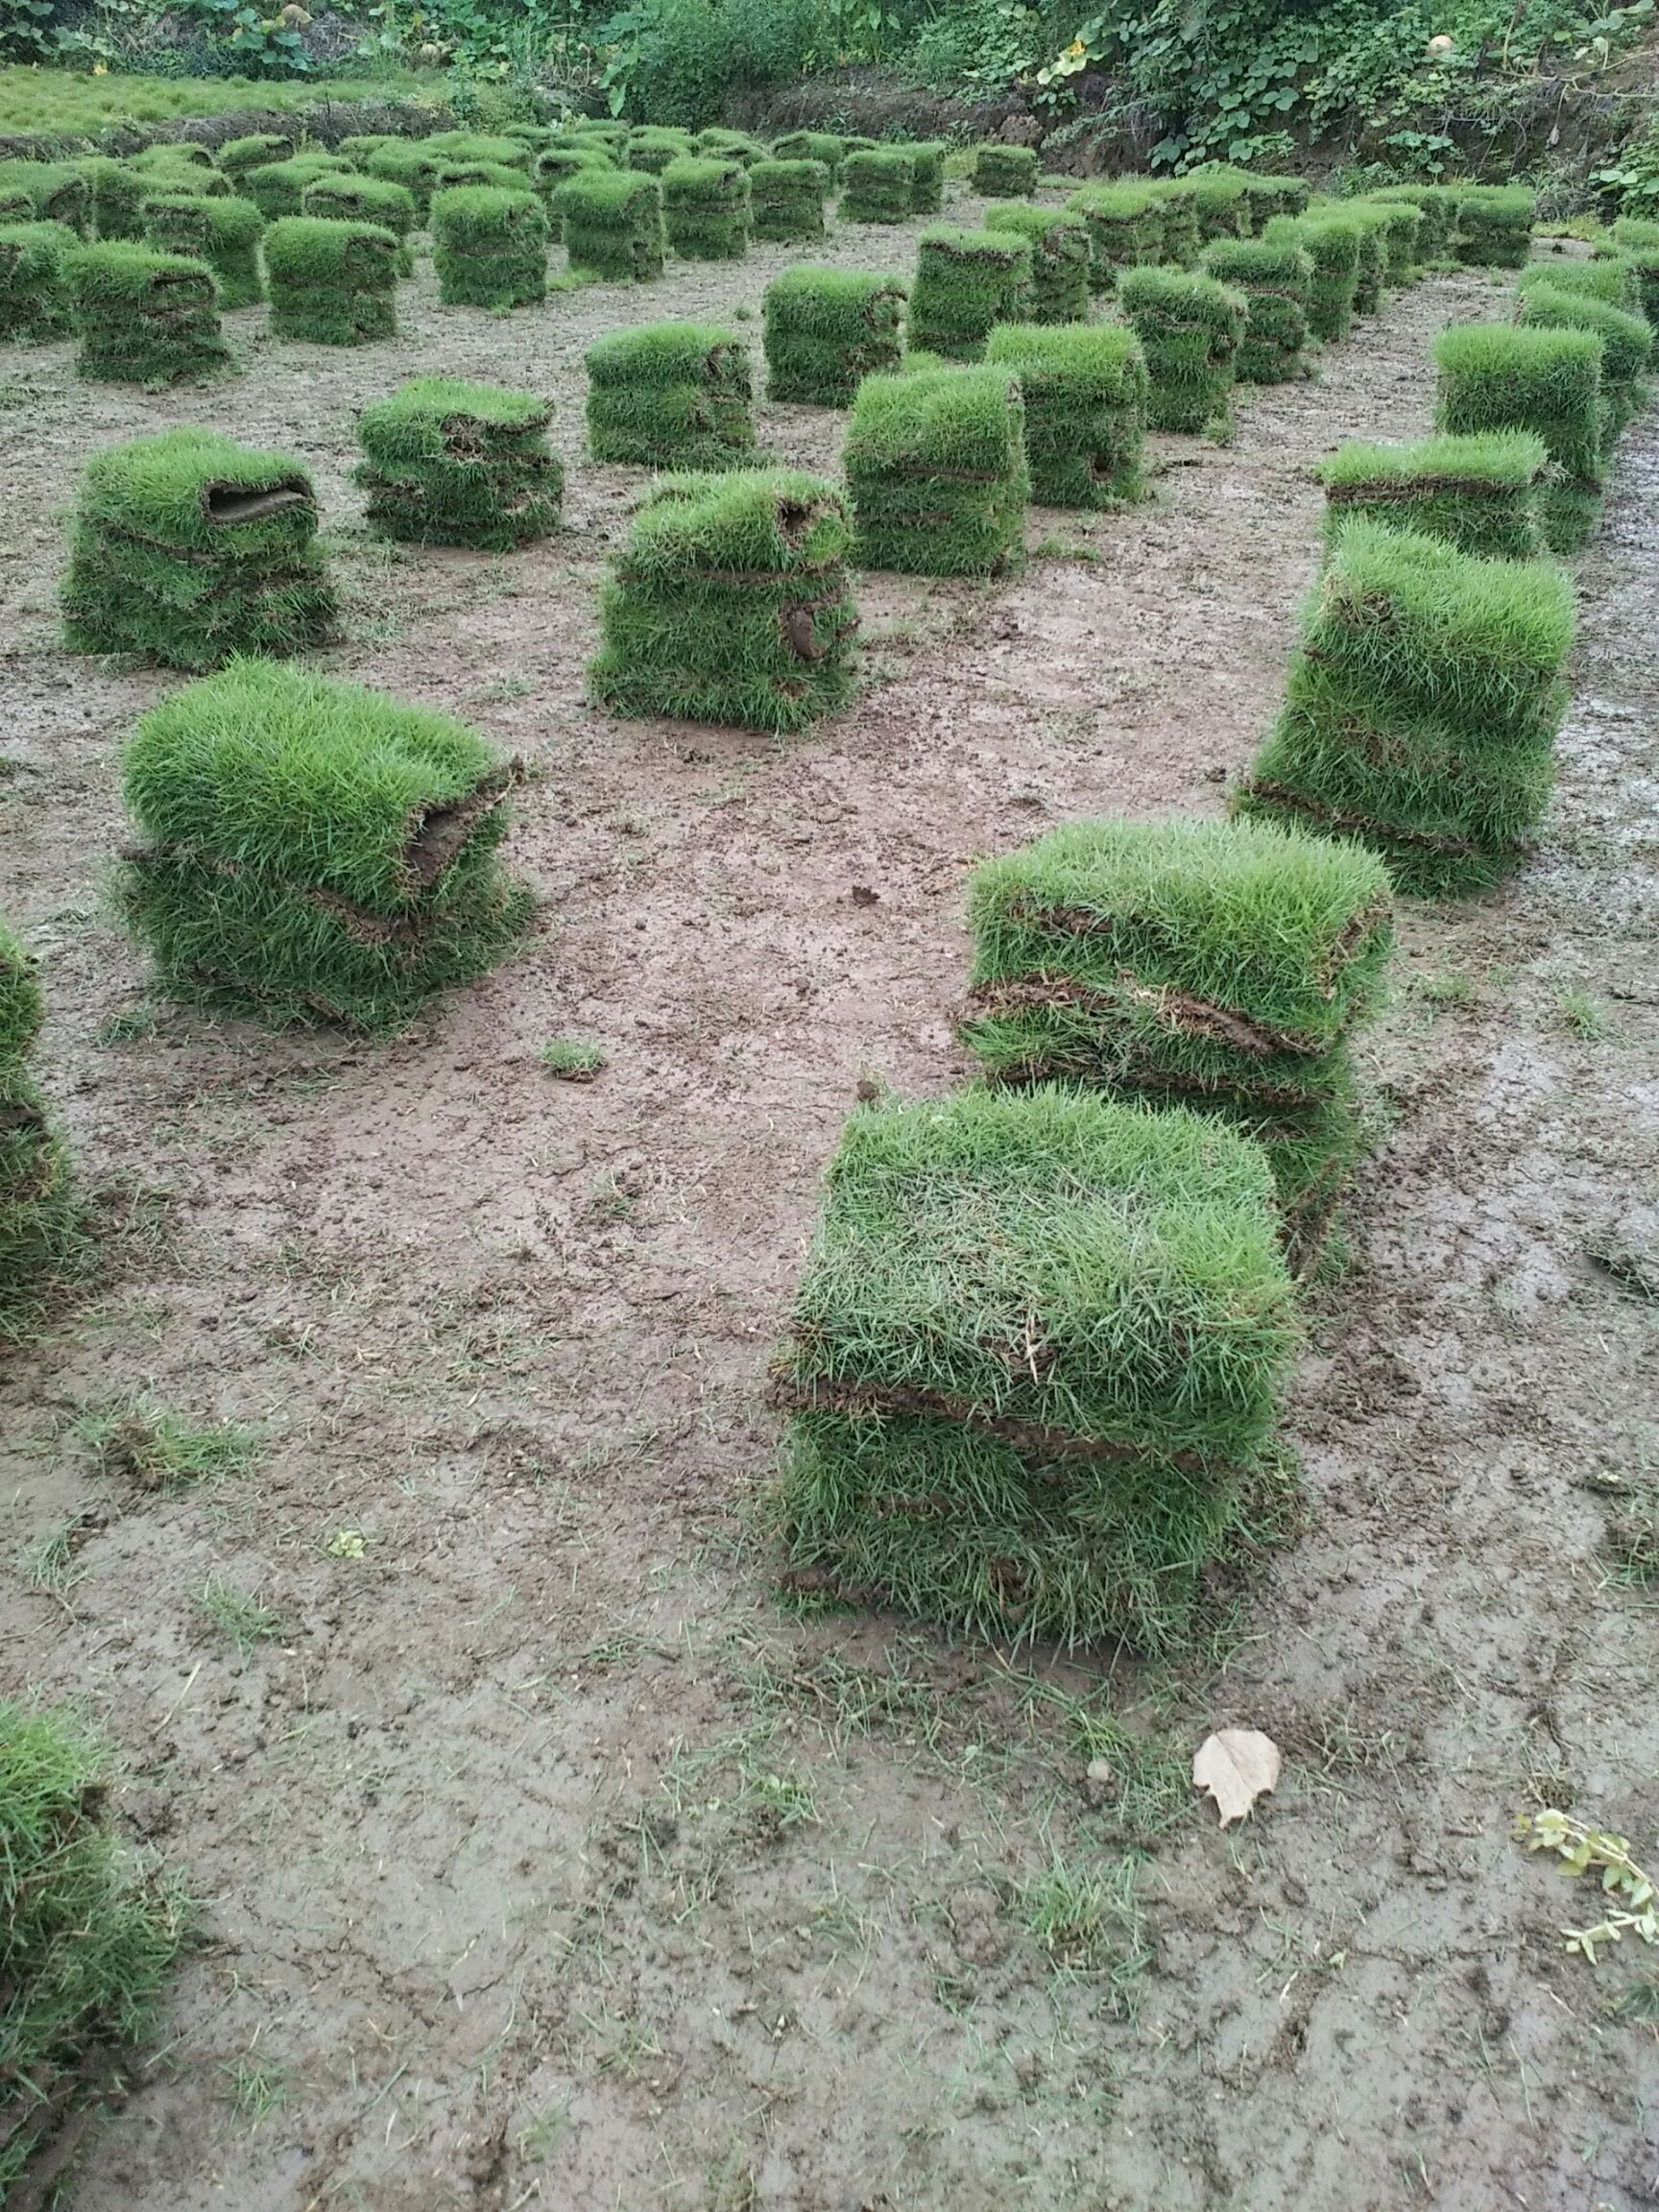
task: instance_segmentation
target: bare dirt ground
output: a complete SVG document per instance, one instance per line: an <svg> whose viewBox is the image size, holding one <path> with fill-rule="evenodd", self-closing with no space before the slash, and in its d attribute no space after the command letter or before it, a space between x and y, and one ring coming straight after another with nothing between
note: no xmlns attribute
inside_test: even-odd
<svg viewBox="0 0 1659 2212"><path fill-rule="evenodd" d="M863 1070L926 1094L966 1074L950 1018L966 974L962 886L971 859L1083 811L1214 810L1273 709L1318 534L1310 461L1344 435L1411 436L1429 423L1432 329L1503 305L1481 276L1432 278L1330 357L1320 381L1249 396L1231 449L1163 440L1154 502L1112 518L1032 515L1030 572L996 589L862 579L869 687L810 743L602 718L581 703L598 580L640 479L581 461L581 349L616 321L757 307L777 249L646 289L576 292L507 320L439 308L423 274L397 345L346 353L263 343L257 311L233 319L246 373L160 397L76 382L65 348L6 356L0 830L4 906L42 955L51 1013L41 1074L123 1229L92 1297L4 1363L4 1688L80 1701L126 1760L125 1818L184 1871L203 1914L168 2028L80 2160L79 2211L1001 2212L1628 2212L1659 2202L1656 1958L1568 1959L1557 1930L1597 1916L1596 1897L1510 1839L1519 1811L1562 1803L1659 1856L1659 1609L1629 1563L1657 1492L1659 1310L1588 1256L1609 1226L1652 1249L1659 1114L1654 801L1659 766L1659 421L1631 431L1600 537L1580 565L1584 624L1556 807L1534 863L1497 898L1406 915L1396 1001L1368 1050L1390 1120L1351 1209L1351 1270L1326 1296L1293 1411L1309 1517L1181 1669L958 1647L899 1621L781 1610L752 1517L775 1450L758 1385L813 1217L816 1181ZM52 612L74 466L99 445L183 418L299 449L318 471L351 611L326 667L463 713L532 763L509 853L548 903L523 955L388 1048L223 1023L146 998L142 962L101 908L125 733L176 679L64 656ZM551 392L571 477L565 533L510 561L378 547L356 523L350 408L418 369L484 374ZM134 1391L188 1419L256 1430L248 1473L159 1495L101 1467L84 1424ZM1222 1836L1186 1785L1195 1743L1228 1722L1267 1729L1287 1770L1252 1825ZM843 418L767 406L763 442L792 461L833 467ZM612 1063L590 1087L550 1082L534 1053L555 1032L602 1039ZM282 1632L238 1649L200 1602L209 1582L258 1598ZM1051 1956L1032 1929L1082 1883L1093 1932ZM830 257L903 267L913 239L851 229Z"/></svg>

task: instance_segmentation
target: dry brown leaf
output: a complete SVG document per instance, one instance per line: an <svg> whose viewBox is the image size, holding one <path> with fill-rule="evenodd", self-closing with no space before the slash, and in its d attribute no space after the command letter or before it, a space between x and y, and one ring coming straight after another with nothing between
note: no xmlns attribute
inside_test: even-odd
<svg viewBox="0 0 1659 2212"><path fill-rule="evenodd" d="M1209 1792L1218 1808L1222 1828L1248 1815L1258 1795L1273 1791L1281 1773L1281 1753L1272 1740L1257 1730L1228 1729L1211 1735L1196 1753L1192 1767L1192 1786Z"/></svg>

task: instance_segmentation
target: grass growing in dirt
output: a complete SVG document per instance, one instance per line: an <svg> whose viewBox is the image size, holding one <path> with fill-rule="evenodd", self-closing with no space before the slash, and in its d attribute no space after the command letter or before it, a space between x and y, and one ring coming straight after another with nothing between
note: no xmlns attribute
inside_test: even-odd
<svg viewBox="0 0 1659 2212"><path fill-rule="evenodd" d="M148 1490L173 1490L213 1481L250 1477L256 1464L261 1436L258 1430L228 1420L197 1425L139 1392L82 1416L76 1434L92 1455L100 1475Z"/></svg>
<svg viewBox="0 0 1659 2212"><path fill-rule="evenodd" d="M557 1037L544 1041L537 1055L541 1065L555 1077L577 1082L590 1081L608 1065L608 1055L602 1046L590 1040Z"/></svg>
<svg viewBox="0 0 1659 2212"><path fill-rule="evenodd" d="M232 1643L240 1654L246 1656L261 1643L278 1640L286 1633L280 1617L255 1596L216 1574L207 1578L197 1595L197 1605L205 1623Z"/></svg>
<svg viewBox="0 0 1659 2212"><path fill-rule="evenodd" d="M368 494L367 520L390 536L404 541L469 545L495 551L513 550L559 528L565 485L563 465L547 446L552 407L530 393L448 378L416 378L360 411L356 429L365 457L352 475Z"/></svg>
<svg viewBox="0 0 1659 2212"><path fill-rule="evenodd" d="M16 2178L33 2152L66 2119L80 2094L108 2069L108 2047L134 2044L147 2033L185 1930L182 1893L119 1847L105 1824L108 1771L104 1754L67 1715L0 1702L0 1984L6 1999L0 2017L0 2080L9 2089L0 2124L0 2194Z"/></svg>

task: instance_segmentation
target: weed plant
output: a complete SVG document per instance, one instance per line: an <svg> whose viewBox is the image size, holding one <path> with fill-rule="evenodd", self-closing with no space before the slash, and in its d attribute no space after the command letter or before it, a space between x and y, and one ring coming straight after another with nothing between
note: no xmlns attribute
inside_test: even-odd
<svg viewBox="0 0 1659 2212"><path fill-rule="evenodd" d="M970 370L935 370L867 377L856 393L844 455L844 468L856 523L856 560L863 567L939 575L1002 575L1023 565L1023 514L1030 488L1024 443L1024 413L1018 383L1004 366Z"/></svg>
<svg viewBox="0 0 1659 2212"><path fill-rule="evenodd" d="M509 551L559 528L564 487L564 467L547 445L551 405L528 393L449 378L418 378L365 408L358 417L358 437L365 456L352 474L367 495L369 523L396 540Z"/></svg>
<svg viewBox="0 0 1659 2212"><path fill-rule="evenodd" d="M764 346L770 399L836 407L849 406L865 375L897 371L901 362L907 291L899 277L799 264L771 280L764 295Z"/></svg>

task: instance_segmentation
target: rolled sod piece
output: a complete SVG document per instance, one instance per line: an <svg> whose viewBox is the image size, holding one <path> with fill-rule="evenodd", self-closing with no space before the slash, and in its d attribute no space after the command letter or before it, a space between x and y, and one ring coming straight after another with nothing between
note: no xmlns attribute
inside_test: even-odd
<svg viewBox="0 0 1659 2212"><path fill-rule="evenodd" d="M1009 199L1028 197L1037 189L1040 172L1039 156L1034 148L985 142L976 149L972 176L973 189L983 196Z"/></svg>
<svg viewBox="0 0 1659 2212"><path fill-rule="evenodd" d="M1647 392L1645 376L1651 355L1653 332L1647 321L1603 300L1538 283L1519 294L1515 321L1523 327L1579 329L1599 337L1603 346L1601 391L1602 404L1601 448L1604 455L1610 453L1623 430L1646 402Z"/></svg>
<svg viewBox="0 0 1659 2212"><path fill-rule="evenodd" d="M541 201L527 184L512 190L472 187L438 190L431 204L433 261L443 305L469 304L502 311L534 303L545 298L549 219Z"/></svg>
<svg viewBox="0 0 1659 2212"><path fill-rule="evenodd" d="M567 179L554 192L549 210L560 222L571 267L604 278L644 281L662 276L665 252L661 187L659 179L638 172L607 172L589 170Z"/></svg>
<svg viewBox="0 0 1659 2212"><path fill-rule="evenodd" d="M592 460L679 470L746 469L754 464L753 378L748 346L733 331L704 324L665 322L613 331L589 348L585 357L589 382L586 417Z"/></svg>
<svg viewBox="0 0 1659 2212"><path fill-rule="evenodd" d="M152 143L130 156L132 167L146 172L188 166L210 172L217 167L212 151L199 141L170 141Z"/></svg>
<svg viewBox="0 0 1659 2212"><path fill-rule="evenodd" d="M767 156L768 149L751 134L743 132L715 127L699 132L694 138L694 152L698 157L712 159L737 159L746 167Z"/></svg>
<svg viewBox="0 0 1659 2212"><path fill-rule="evenodd" d="M796 266L770 281L764 296L764 346L770 399L836 407L849 406L865 375L899 370L907 292L900 278L839 269Z"/></svg>
<svg viewBox="0 0 1659 2212"><path fill-rule="evenodd" d="M747 252L751 220L751 191L749 174L742 162L729 156L676 159L663 171L661 179L664 228L669 247L685 259L725 260L742 257Z"/></svg>
<svg viewBox="0 0 1659 2212"><path fill-rule="evenodd" d="M560 526L564 484L563 465L546 445L552 406L528 393L446 378L418 378L361 410L356 429L365 457L352 478L368 494L367 520L396 540L509 551L551 533Z"/></svg>
<svg viewBox="0 0 1659 2212"><path fill-rule="evenodd" d="M1399 889L1419 896L1456 895L1487 887L1503 876L1549 801L1551 745L1568 696L1563 672L1574 634L1574 594L1568 575L1550 562L1476 559L1426 535L1383 528L1361 517L1344 527L1303 614L1302 643L1288 674L1286 706L1234 800L1239 811L1362 842L1383 857Z"/></svg>
<svg viewBox="0 0 1659 2212"><path fill-rule="evenodd" d="M1437 370L1436 428L1460 436L1499 430L1529 431L1541 438L1558 473L1544 493L1543 526L1551 550L1566 555L1579 549L1597 524L1604 482L1602 371L1604 349L1601 337L1584 330L1483 325L1452 325L1437 334L1430 349Z"/></svg>
<svg viewBox="0 0 1659 2212"><path fill-rule="evenodd" d="M1033 498L1044 505L1090 510L1106 508L1144 496L1142 466L1146 421L1147 376L1139 343L1131 330L1101 324L1081 327L1003 325L992 331L987 349L987 364L1011 370L1018 380L1024 407L1024 437Z"/></svg>
<svg viewBox="0 0 1659 2212"><path fill-rule="evenodd" d="M1228 422L1238 352L1247 325L1248 303L1243 295L1204 275L1162 267L1141 267L1122 272L1118 288L1118 306L1141 342L1149 377L1148 422L1158 430L1195 433Z"/></svg>
<svg viewBox="0 0 1659 2212"><path fill-rule="evenodd" d="M1162 204L1156 192L1135 182L1087 184L1072 195L1066 205L1085 221L1091 239L1091 289L1099 295L1114 292L1121 268L1161 259L1164 223Z"/></svg>
<svg viewBox="0 0 1659 2212"><path fill-rule="evenodd" d="M790 470L745 470L719 478L671 477L661 480L637 517L601 600L601 649L588 669L590 693L599 704L627 716L663 715L780 732L797 732L845 705L852 694L856 613L846 568L851 528L844 496L827 482Z"/></svg>
<svg viewBox="0 0 1659 2212"><path fill-rule="evenodd" d="M508 826L506 799L517 770L467 726L426 709L264 660L244 660L178 692L141 718L124 755L124 802L145 843L125 855L115 888L129 927L147 945L163 987L278 1023L327 1021L372 1035L402 1027L435 991L481 978L520 938L534 902L502 869L496 853Z"/></svg>
<svg viewBox="0 0 1659 2212"><path fill-rule="evenodd" d="M418 225L424 225L429 211L430 202L445 156L441 150L433 149L427 140L396 140L381 147L369 156L364 166L370 177L400 185L412 194L416 204Z"/></svg>
<svg viewBox="0 0 1659 2212"><path fill-rule="evenodd" d="M811 160L821 162L830 172L832 183L837 181L848 142L842 134L807 130L802 130L780 136L772 144L772 158L781 161Z"/></svg>
<svg viewBox="0 0 1659 2212"><path fill-rule="evenodd" d="M155 183L121 161L108 156L93 156L81 158L77 165L88 190L88 228L96 239L142 239L144 232L142 203Z"/></svg>
<svg viewBox="0 0 1659 2212"><path fill-rule="evenodd" d="M268 222L301 214L304 188L323 175L349 173L349 165L332 155L314 150L276 162L261 165L247 171L241 180L241 193L254 202Z"/></svg>
<svg viewBox="0 0 1659 2212"><path fill-rule="evenodd" d="M825 205L830 191L830 173L823 163L813 160L785 161L772 160L756 163L747 173L751 196L752 232L757 240L783 242L820 242L826 235Z"/></svg>
<svg viewBox="0 0 1659 2212"><path fill-rule="evenodd" d="M1246 327L1236 356L1236 375L1238 382L1265 384L1290 380L1305 373L1304 349L1309 339L1308 303L1313 273L1311 257L1298 246L1253 239L1219 240L1206 249L1200 262L1204 273L1243 295L1247 302Z"/></svg>
<svg viewBox="0 0 1659 2212"><path fill-rule="evenodd" d="M1310 264L1306 308L1309 334L1328 344L1345 338L1352 326L1359 271L1361 234L1359 227L1344 218L1318 213L1298 218L1271 217L1263 231L1263 242L1272 246L1300 248Z"/></svg>
<svg viewBox="0 0 1659 2212"><path fill-rule="evenodd" d="M63 259L74 326L80 342L77 372L87 377L156 385L207 375L225 367L230 358L222 334L216 283L207 265L192 258L161 253L127 240L80 246Z"/></svg>
<svg viewBox="0 0 1659 2212"><path fill-rule="evenodd" d="M1358 847L1264 824L1112 820L1077 822L975 871L969 897L975 963L962 1035L994 1081L1018 1084L1055 1079L1093 1084L1158 1105L1183 1104L1217 1114L1262 1145L1272 1165L1290 1255L1299 1268L1310 1263L1363 1139L1348 1046L1353 1030L1377 1011L1392 940L1390 883L1382 862Z"/></svg>
<svg viewBox="0 0 1659 2212"><path fill-rule="evenodd" d="M271 301L270 328L276 338L352 347L397 335L396 295L399 244L394 233L376 225L300 216L278 219L265 233L265 256Z"/></svg>
<svg viewBox="0 0 1659 2212"><path fill-rule="evenodd" d="M1405 184L1381 187L1366 196L1374 203L1390 200L1406 201L1419 209L1422 220L1416 234L1416 256L1420 263L1435 267L1449 260L1457 206L1456 196L1446 187L1429 184Z"/></svg>
<svg viewBox="0 0 1659 2212"><path fill-rule="evenodd" d="M224 174L235 183L255 168L270 165L292 157L297 150L297 142L290 133L261 132L243 135L226 142L218 148L217 164ZM342 141L342 157L349 160L359 158L356 141Z"/></svg>
<svg viewBox="0 0 1659 2212"><path fill-rule="evenodd" d="M1041 1085L1019 1093L974 1089L936 1102L863 1107L843 1129L772 1389L790 1415L777 1519L789 1569L834 1581L845 1593L975 1633L1162 1647L1178 1640L1198 1599L1204 1567L1235 1522L1241 1480L1270 1452L1298 1341L1294 1289L1277 1242L1272 1182L1261 1149L1212 1118Z"/></svg>
<svg viewBox="0 0 1659 2212"><path fill-rule="evenodd" d="M856 524L855 560L865 568L937 575L1012 573L1023 565L1023 513L1030 490L1019 384L1004 366L971 370L939 370L866 377L856 392L843 459Z"/></svg>
<svg viewBox="0 0 1659 2212"><path fill-rule="evenodd" d="M84 236L89 231L92 204L91 189L80 167L74 163L12 159L0 160L0 188L13 220L60 223Z"/></svg>
<svg viewBox="0 0 1659 2212"><path fill-rule="evenodd" d="M1159 201L1163 217L1161 261L1177 268L1193 269L1203 244L1193 180L1190 177L1154 180L1150 185Z"/></svg>
<svg viewBox="0 0 1659 2212"><path fill-rule="evenodd" d="M73 229L60 224L25 222L0 225L0 325L10 343L43 342L62 335L72 324L72 305L67 271L69 259L81 243Z"/></svg>
<svg viewBox="0 0 1659 2212"><path fill-rule="evenodd" d="M301 213L329 220L375 224L393 233L398 242L398 273L405 277L414 274L413 249L409 241L421 218L415 194L407 186L371 176L330 173L306 185L301 196Z"/></svg>
<svg viewBox="0 0 1659 2212"><path fill-rule="evenodd" d="M911 213L932 215L940 212L944 203L945 159L950 149L945 141L923 141L909 143L902 149L910 157L913 165Z"/></svg>
<svg viewBox="0 0 1659 2212"><path fill-rule="evenodd" d="M236 309L259 302L264 297L259 249L266 223L253 202L233 198L218 199L165 193L146 198L142 211L147 240L156 250L199 260L210 267L217 283L221 309Z"/></svg>
<svg viewBox="0 0 1659 2212"><path fill-rule="evenodd" d="M940 228L924 232L918 244L917 271L910 297L907 345L950 360L971 362L982 360L986 339L996 323L1029 321L1033 256L1029 241L1011 232L976 231Z"/></svg>
<svg viewBox="0 0 1659 2212"><path fill-rule="evenodd" d="M1558 258L1532 261L1520 271L1514 282L1518 300L1539 288L1596 299L1638 316L1643 313L1640 275L1632 261L1618 250L1590 260Z"/></svg>
<svg viewBox="0 0 1659 2212"><path fill-rule="evenodd" d="M1516 560L1533 558L1543 550L1540 513L1550 458L1540 438L1519 431L1434 438L1412 445L1391 445L1350 441L1321 463L1317 471L1326 493L1325 536L1332 544L1356 515L1382 526L1414 531L1445 541L1470 555Z"/></svg>
<svg viewBox="0 0 1659 2212"><path fill-rule="evenodd" d="M32 1078L29 1063L45 1011L35 960L0 915L0 1344L14 1337L37 1309L42 1293L77 1254L82 1216L66 1150L52 1128L45 1104ZM13 2053L17 2043L15 1984L9 1994L9 2032ZM18 1948L15 1924L9 1924L9 1971L15 1973ZM8 1862L5 1805L0 1801L0 1866Z"/></svg>
<svg viewBox="0 0 1659 2212"><path fill-rule="evenodd" d="M907 220L912 212L915 196L915 164L907 148L856 149L847 155L842 164L839 216L844 221L876 224L896 224Z"/></svg>
<svg viewBox="0 0 1659 2212"><path fill-rule="evenodd" d="M572 119L556 131L552 143L561 145L599 147L606 151L615 166L625 166L627 150L633 128L626 123L599 118L582 117Z"/></svg>
<svg viewBox="0 0 1659 2212"><path fill-rule="evenodd" d="M1296 177L1261 175L1250 172L1239 172L1241 191L1249 213L1249 227L1251 234L1260 234L1269 220L1279 216L1299 216L1307 211L1310 199L1310 187L1305 180Z"/></svg>
<svg viewBox="0 0 1659 2212"><path fill-rule="evenodd" d="M1535 215L1535 195L1522 186L1460 185L1457 189L1457 212L1454 250L1456 259L1467 265L1521 268L1529 257L1531 226Z"/></svg>
<svg viewBox="0 0 1659 2212"><path fill-rule="evenodd" d="M1043 324L1060 324L1087 320L1091 306L1092 245L1085 220L1069 209L1016 204L994 207L986 214L986 231L1024 237L1032 250L1029 320Z"/></svg>
<svg viewBox="0 0 1659 2212"><path fill-rule="evenodd" d="M353 133L337 141L334 151L356 170L365 169L371 156L384 146L400 142L397 133L386 132Z"/></svg>
<svg viewBox="0 0 1659 2212"><path fill-rule="evenodd" d="M673 161L690 156L694 143L693 134L687 131L663 127L644 126L633 131L627 142L627 167L660 176Z"/></svg>
<svg viewBox="0 0 1659 2212"><path fill-rule="evenodd" d="M239 653L289 654L321 642L329 632L337 603L315 541L318 517L315 490L302 463L288 453L248 449L216 431L180 427L96 453L81 474L62 599L66 641L74 651L137 653L171 666L204 671Z"/></svg>

